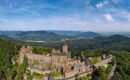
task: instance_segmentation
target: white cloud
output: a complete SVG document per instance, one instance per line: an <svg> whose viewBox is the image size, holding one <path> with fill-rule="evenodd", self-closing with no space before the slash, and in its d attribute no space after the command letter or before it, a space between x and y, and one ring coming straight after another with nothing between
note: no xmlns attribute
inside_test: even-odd
<svg viewBox="0 0 130 80"><path fill-rule="evenodd" d="M19 5L20 2L6 3L8 5L6 5L7 7L0 5L3 7L0 7L0 30L40 30L47 29L72 30L87 30L91 31L93 30L98 31L96 30L103 31L109 31L113 30L114 31L126 29L126 30L130 29L129 25L126 25L126 23L129 24L130 20L130 13L124 8L118 8L115 6L113 6L113 3L116 2L115 3L119 1L117 0L106 0L103 1L98 3L99 4L94 4L95 6L94 8L92 4L91 6L91 2L93 0L86 0L85 7L81 7L85 9L84 10L82 13L82 9L80 12L78 8L80 4L75 3L73 7L74 8L64 8L63 6L43 3L36 5L32 6L33 4L32 0L26 0L29 1L31 2L25 2ZM12 18L15 15L11 15L11 17L3 17L10 13L13 14L19 14ZM80 1L84 3L84 0L78 0ZM49 14L49 16L47 15L46 17L46 14ZM51 11L50 11L51 8L53 10ZM49 12L52 12L51 15ZM21 14L25 13L22 16ZM70 1L72 0L68 0L66 1ZM118 24L115 22L119 22ZM48 9L50 10L48 11L47 9ZM53 11L56 10L56 12ZM69 13L73 12L72 13L72 14ZM18 6L20 7L15 7ZM123 21L126 20L128 21ZM76 6L76 10L75 8ZM119 0L120 1L122 0ZM56 14L57 13L59 14ZM110 14L111 13L113 14ZM19 15L20 14L20 17ZM2 19L3 18L5 19Z"/></svg>
<svg viewBox="0 0 130 80"><path fill-rule="evenodd" d="M99 8L103 7L104 4L102 3L100 3L95 5L97 6L95 7Z"/></svg>
<svg viewBox="0 0 130 80"><path fill-rule="evenodd" d="M5 19L0 19L1 24L0 25L0 30L36 30L51 29L55 29L64 30L62 29L67 30L82 30L83 27L84 29L85 27L88 23L85 21L78 19L80 18L68 17L49 17L51 18L46 18L42 19L44 18L30 19L32 20L24 19L17 20ZM82 25L82 28L81 27Z"/></svg>
<svg viewBox="0 0 130 80"><path fill-rule="evenodd" d="M97 4L96 5L97 8L101 8L106 4L108 4L108 1L106 0L102 2Z"/></svg>
<svg viewBox="0 0 130 80"><path fill-rule="evenodd" d="M114 20L111 14L107 13L109 14L105 14L104 17L109 21L114 21Z"/></svg>

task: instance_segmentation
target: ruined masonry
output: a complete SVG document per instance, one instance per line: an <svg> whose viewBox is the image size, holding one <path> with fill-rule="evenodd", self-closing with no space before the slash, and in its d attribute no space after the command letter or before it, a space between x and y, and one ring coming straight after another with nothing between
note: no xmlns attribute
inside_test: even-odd
<svg viewBox="0 0 130 80"><path fill-rule="evenodd" d="M66 44L62 46L64 47L63 48L62 52L59 50L52 49L52 52L45 55L34 54L32 51L32 47L28 46L27 48L24 46L22 47L20 53L19 51L20 55L20 64L22 63L25 55L27 56L29 65L28 69L32 72L35 72L40 73L44 75L48 74L52 72L61 72L62 74L63 75L59 77L55 77L56 80L58 79L62 79L73 80L76 78L68 79L72 77L72 76L74 77L78 76L76 77L85 76L87 71L88 72L92 73L90 72L92 72L92 68L88 59L85 59L84 54L83 56L83 51L81 55L82 56L80 56L76 58L71 58L71 52L68 52L68 45ZM98 65L99 64L95 65L98 66Z"/></svg>

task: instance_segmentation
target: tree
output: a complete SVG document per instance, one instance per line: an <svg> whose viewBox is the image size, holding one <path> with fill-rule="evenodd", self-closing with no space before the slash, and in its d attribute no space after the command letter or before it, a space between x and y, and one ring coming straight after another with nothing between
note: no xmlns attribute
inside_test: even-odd
<svg viewBox="0 0 130 80"><path fill-rule="evenodd" d="M20 64L17 69L17 75L15 79L16 80L23 80L23 79L24 75L23 77L24 73L23 70L24 72L22 65L23 64Z"/></svg>
<svg viewBox="0 0 130 80"><path fill-rule="evenodd" d="M96 79L96 80L107 80L108 75L106 74L106 68L102 66L101 66L93 73L92 78L94 80ZM96 78L97 78L97 79Z"/></svg>
<svg viewBox="0 0 130 80"><path fill-rule="evenodd" d="M107 69L106 68L106 73L109 74L112 70L112 65L110 63Z"/></svg>
<svg viewBox="0 0 130 80"><path fill-rule="evenodd" d="M28 60L25 54L24 58L23 63L19 65L18 66L17 73L16 80L23 80L24 76L25 73L28 66Z"/></svg>
<svg viewBox="0 0 130 80"><path fill-rule="evenodd" d="M26 68L27 70L28 64L28 60L26 55L25 54L24 59L22 65L24 72L25 73Z"/></svg>

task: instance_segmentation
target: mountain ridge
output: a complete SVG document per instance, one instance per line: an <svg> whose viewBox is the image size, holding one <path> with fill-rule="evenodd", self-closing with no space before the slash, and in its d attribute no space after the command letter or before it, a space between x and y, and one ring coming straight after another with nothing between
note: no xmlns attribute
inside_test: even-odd
<svg viewBox="0 0 130 80"><path fill-rule="evenodd" d="M75 31L77 32L73 31L65 31L61 32L63 31L57 31L61 33L58 34L56 30L56 32L54 31L44 31L40 30L42 31L20 31L22 32L18 31L13 31L15 32L11 31L6 31L8 32L4 31L4 32L1 31L2 34L3 32L3 34L15 39L22 40L27 40L42 41L59 41L69 39L74 39L82 37L87 38L94 38L98 36L99 36L99 34L94 32L83 32ZM74 35L71 35L72 33ZM69 33L70 35L68 35Z"/></svg>

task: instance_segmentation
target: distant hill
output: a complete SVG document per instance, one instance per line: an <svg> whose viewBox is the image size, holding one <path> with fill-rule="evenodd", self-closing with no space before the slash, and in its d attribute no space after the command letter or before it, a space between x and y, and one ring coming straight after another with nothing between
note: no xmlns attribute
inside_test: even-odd
<svg viewBox="0 0 130 80"><path fill-rule="evenodd" d="M0 34L0 39L5 40L11 42L19 43L23 43L23 41L18 40L10 37L6 35Z"/></svg>
<svg viewBox="0 0 130 80"><path fill-rule="evenodd" d="M69 36L61 35L55 34L57 33L43 31L25 31L27 32L22 32L18 34L17 34L13 37L20 40L28 40L41 41L56 41L64 39L71 38Z"/></svg>
<svg viewBox="0 0 130 80"><path fill-rule="evenodd" d="M83 39L68 40L66 41L69 46L69 49L72 50L77 50L75 51L80 50L80 51L82 50L86 51L93 50L104 50L108 49L116 51L129 51L130 53L130 38L120 35L112 35L114 36L104 37L100 37L102 36L90 39L85 38ZM45 43L29 43L30 45L34 45L34 46L36 45L38 47L53 48L60 48L62 46L63 42L47 42Z"/></svg>
<svg viewBox="0 0 130 80"><path fill-rule="evenodd" d="M5 35L11 38L18 39L16 40L21 40L36 41L55 41L66 40L75 39L90 38L94 38L101 35L97 34L99 33L92 32L88 32L74 31L65 31L51 30L48 30L44 31L0 31L0 34Z"/></svg>
<svg viewBox="0 0 130 80"><path fill-rule="evenodd" d="M10 40L10 41L14 40L14 39L2 34L0 34L0 39L6 40Z"/></svg>
<svg viewBox="0 0 130 80"><path fill-rule="evenodd" d="M103 41L105 40L110 41L118 41L129 40L130 38L129 38L125 36L116 34L117 35L114 35L106 37L99 36L99 37L94 38L94 40L98 40Z"/></svg>
<svg viewBox="0 0 130 80"><path fill-rule="evenodd" d="M118 44L121 44L125 42L129 42L130 40L130 38L126 37L122 35L112 35L114 36L104 37L100 37L102 36L94 38L93 41L102 45L103 46L108 46L112 47Z"/></svg>
<svg viewBox="0 0 130 80"><path fill-rule="evenodd" d="M12 35L17 34L25 31L0 31L0 34L8 35Z"/></svg>
<svg viewBox="0 0 130 80"><path fill-rule="evenodd" d="M94 38L100 36L98 33L92 32L83 32L75 36L77 37L81 37Z"/></svg>
<svg viewBox="0 0 130 80"><path fill-rule="evenodd" d="M79 31L70 31L58 30L45 30L48 32L53 32L60 35L64 35L75 36L83 32Z"/></svg>
<svg viewBox="0 0 130 80"><path fill-rule="evenodd" d="M11 36L1 35L0 34L0 39L2 39L18 43L40 47L49 48L60 48L63 44L63 42L57 42L60 40L70 38L67 40L66 41L69 46L69 49L72 50L86 50L84 51L93 50L102 50L107 49L119 51L129 51L130 53L130 38L122 35L116 35L105 37L104 37L92 32L91 33L92 34L95 34L90 36L92 37L93 35L93 38L88 38L74 39L77 37L73 37L64 35L60 35L52 32L40 31L25 31L27 32L22 32L14 35L10 37ZM42 41L46 41L46 43L42 42L26 42L18 41L20 40L27 40ZM90 35L90 33L87 33L89 32L84 32L84 33L77 36L78 38L80 36L84 37L88 36L88 34ZM18 40L16 39L20 39Z"/></svg>
<svg viewBox="0 0 130 80"><path fill-rule="evenodd" d="M93 32L89 32L75 31L63 31L51 30L47 30L47 32L53 32L60 35L68 35L73 37L74 38L84 37L87 38L94 38L98 36L101 36L97 33Z"/></svg>

